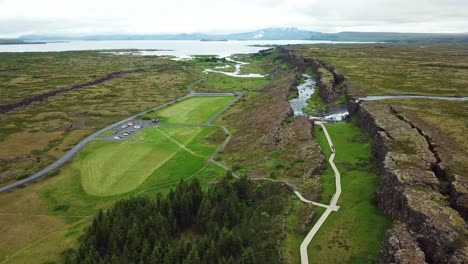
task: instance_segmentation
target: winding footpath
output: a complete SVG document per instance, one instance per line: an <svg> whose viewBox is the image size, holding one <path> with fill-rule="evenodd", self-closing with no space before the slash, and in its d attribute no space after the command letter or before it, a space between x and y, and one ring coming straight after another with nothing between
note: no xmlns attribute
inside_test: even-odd
<svg viewBox="0 0 468 264"><path fill-rule="evenodd" d="M325 126L323 122L316 122L316 124L319 124L322 128L324 132L331 150L332 151L329 159L329 163L331 166L335 174L335 180L336 190L330 202L330 205L326 206L326 211L322 215L307 235L303 242L302 242L300 246L301 264L308 264L309 262L308 254L307 250L308 246L313 238L319 230L332 211L337 211L340 207L336 205L341 194L341 177L340 173L334 164L334 160L336 152L331 139Z"/></svg>

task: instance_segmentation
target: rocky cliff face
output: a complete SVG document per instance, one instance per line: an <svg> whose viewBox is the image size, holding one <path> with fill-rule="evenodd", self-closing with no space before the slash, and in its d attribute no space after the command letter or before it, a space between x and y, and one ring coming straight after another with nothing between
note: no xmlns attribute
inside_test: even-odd
<svg viewBox="0 0 468 264"><path fill-rule="evenodd" d="M409 237L401 232L401 228L388 231L382 252L382 262L389 261L395 263L412 263L414 256L404 253L415 249L424 252L426 262L431 263L468 263L468 234L466 225L459 213L450 206L450 199L444 193L445 187L435 173L434 166L439 163L426 138L410 123L399 115L388 105L370 102L363 102L359 104L350 104L351 113L356 117L362 128L369 132L375 142L374 155L381 165L382 169L382 181L377 196L379 206L389 218L400 221L406 225L409 233L414 239L415 243L404 243L396 246L393 240L398 236Z"/></svg>
<svg viewBox="0 0 468 264"><path fill-rule="evenodd" d="M336 73L335 67L331 65L327 65L324 63L316 60L312 67L312 68L316 77L316 82L319 89L319 95L325 102L329 103L337 100L344 91L344 87L343 83L345 79L343 75Z"/></svg>
<svg viewBox="0 0 468 264"><path fill-rule="evenodd" d="M393 227L386 231L384 242L381 249L381 259L380 263L385 264L421 264L426 263L425 258L425 254L421 250L418 245L416 241L408 231L405 224L399 223L401 222L396 222Z"/></svg>

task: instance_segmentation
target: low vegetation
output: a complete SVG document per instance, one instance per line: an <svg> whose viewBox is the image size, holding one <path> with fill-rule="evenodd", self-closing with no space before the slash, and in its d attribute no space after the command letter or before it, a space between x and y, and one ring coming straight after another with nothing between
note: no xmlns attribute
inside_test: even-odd
<svg viewBox="0 0 468 264"><path fill-rule="evenodd" d="M295 51L298 55L317 58L327 63L336 66L336 70L347 77L350 85L349 93L360 95L416 94L431 95L464 96L468 95L468 65L465 60L468 55L468 49L466 45L450 44L431 45L411 44L360 44L356 45L350 44L327 45L300 46Z"/></svg>
<svg viewBox="0 0 468 264"><path fill-rule="evenodd" d="M0 100L0 104L2 104L61 87L79 83L83 83L103 76L111 72L140 69L149 69L167 66L168 62L156 57L133 56L129 55L116 56L112 54L96 51L70 51L66 52L61 52L33 53L29 52L21 53L0 53L0 90L2 93Z"/></svg>

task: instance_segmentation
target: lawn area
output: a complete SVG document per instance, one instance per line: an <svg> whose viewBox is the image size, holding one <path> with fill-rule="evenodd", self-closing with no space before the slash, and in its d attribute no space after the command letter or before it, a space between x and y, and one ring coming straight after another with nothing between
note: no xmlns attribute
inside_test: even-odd
<svg viewBox="0 0 468 264"><path fill-rule="evenodd" d="M211 127L173 127L164 127L161 131L159 128L149 127L132 137L120 142L99 141L93 142L84 149L80 154L80 162L81 178L84 190L90 194L100 196L109 196L128 192L136 188L141 184L151 175L158 175L157 170L162 167L166 163L172 163L171 158L180 156L179 152L187 152L193 157L187 157L188 161L183 163L187 164L190 163L195 166L190 166L189 170L193 173L201 168L210 154L214 151L213 145L208 145L197 143L191 144L193 140L198 141L203 139L196 137L201 133L206 136L219 128ZM196 153L200 149L205 155ZM186 147L189 143L192 147L192 150Z"/></svg>
<svg viewBox="0 0 468 264"><path fill-rule="evenodd" d="M340 207L339 212L333 212L325 222L309 246L309 257L311 263L378 263L378 255L380 246L384 236L385 229L389 227L390 223L378 209L374 201L375 191L379 182L379 175L374 170L370 161L371 149L371 143L355 123L344 123L328 124L326 126L336 150L335 163L341 174L342 188L342 193L338 203ZM323 192L321 202L328 203L335 190L335 178L331 168L327 162L327 168L323 175ZM315 134L317 140L328 157L331 154L323 130L318 126ZM317 219L324 210L318 210Z"/></svg>
<svg viewBox="0 0 468 264"><path fill-rule="evenodd" d="M225 170L205 161L225 138L224 132L219 127L188 127L168 126L160 128L150 127L122 142L105 142L99 141L89 145L55 176L29 185L24 188L0 195L0 228L3 232L0 241L0 263L44 263L48 261L60 261L59 254L64 250L76 244L77 239L88 225L99 208L109 208L118 200L139 196L154 196L155 192L167 193L180 179L198 178L205 187L212 180L225 175Z"/></svg>
<svg viewBox="0 0 468 264"><path fill-rule="evenodd" d="M157 111L144 115L148 118L158 118L163 123L170 123L181 124L185 123L196 124L202 124L208 121L212 117L219 112L229 104L235 100L235 97L231 96L222 96L218 97L192 97L176 103Z"/></svg>

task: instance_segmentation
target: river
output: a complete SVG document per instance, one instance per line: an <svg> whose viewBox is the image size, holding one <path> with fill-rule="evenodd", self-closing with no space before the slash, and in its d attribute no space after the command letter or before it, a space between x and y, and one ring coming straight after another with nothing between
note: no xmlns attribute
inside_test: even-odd
<svg viewBox="0 0 468 264"><path fill-rule="evenodd" d="M307 100L312 96L316 89L316 83L312 76L306 74L302 74L303 79L304 77L304 82L298 85L297 89L298 91L298 97L288 100L294 112L294 116L308 116L312 120L317 120L329 122L337 122L342 121L349 117L349 114L345 107L334 110L327 112L322 115L312 116L304 113L303 109L307 107Z"/></svg>

